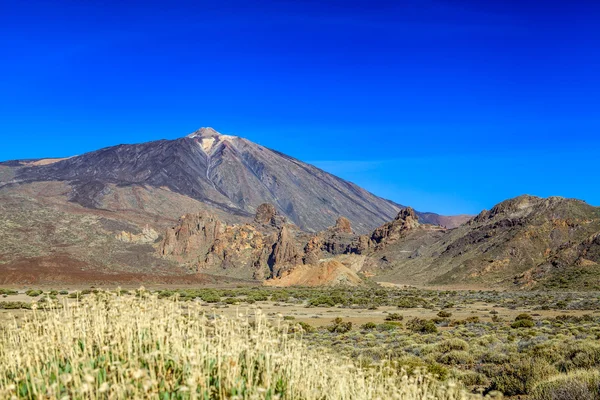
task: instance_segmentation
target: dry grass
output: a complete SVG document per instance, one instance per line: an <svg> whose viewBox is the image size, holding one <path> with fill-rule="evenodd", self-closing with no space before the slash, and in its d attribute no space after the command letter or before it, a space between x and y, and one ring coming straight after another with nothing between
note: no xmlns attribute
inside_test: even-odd
<svg viewBox="0 0 600 400"><path fill-rule="evenodd" d="M288 334L288 326L280 319L272 324L257 310L255 319L241 313L235 318L205 316L199 303L162 299L143 291L137 296L119 296L108 291L89 296L76 303L66 303L55 309L34 309L29 318L15 319L0 330L0 398L63 399L278 399L462 399L471 398L452 383L442 385L425 376L409 378L390 369L375 368L368 370L358 368L352 361L327 352L308 349L297 334Z"/></svg>

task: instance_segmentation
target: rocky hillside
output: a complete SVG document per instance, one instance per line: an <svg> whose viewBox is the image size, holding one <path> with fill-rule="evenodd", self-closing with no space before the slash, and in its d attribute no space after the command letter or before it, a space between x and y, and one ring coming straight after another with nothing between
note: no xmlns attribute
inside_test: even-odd
<svg viewBox="0 0 600 400"><path fill-rule="evenodd" d="M571 275L572 282L564 285L569 287L580 286L572 276L572 270L590 270L598 265L597 235L600 231L600 209L578 200L554 197L545 199L531 196L522 196L499 204L488 211L484 211L464 225L452 230L432 230L414 229L401 240L393 244L373 251L369 255L378 260L377 266L372 272L377 274L379 279L405 283L487 287L537 287L559 275L566 273Z"/></svg>
<svg viewBox="0 0 600 400"><path fill-rule="evenodd" d="M257 279L272 285L316 285L342 283L358 284L366 277L389 283L470 288L531 288L600 289L600 209L572 199L521 196L501 203L488 211L484 211L464 225L454 229L420 223L418 214L410 208L402 209L395 219L364 235L355 234L348 219L340 217L334 226L317 233L307 233L282 219L272 205L261 205L253 222L241 225L222 225L215 217L205 213L185 216L177 226L168 230L160 247L160 256L174 261L197 272Z"/></svg>

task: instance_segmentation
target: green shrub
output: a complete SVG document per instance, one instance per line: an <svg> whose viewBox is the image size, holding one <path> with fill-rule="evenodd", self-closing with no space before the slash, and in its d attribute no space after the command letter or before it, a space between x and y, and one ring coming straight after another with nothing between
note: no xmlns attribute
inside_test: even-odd
<svg viewBox="0 0 600 400"><path fill-rule="evenodd" d="M419 318L415 318L407 323L407 328L413 332L424 333L437 333L438 329L433 321L421 319Z"/></svg>
<svg viewBox="0 0 600 400"><path fill-rule="evenodd" d="M523 358L513 362L506 363L492 371L488 375L491 379L491 383L487 391L499 391L508 396L524 395L529 394L538 383L557 373L557 370L544 360L533 358Z"/></svg>
<svg viewBox="0 0 600 400"><path fill-rule="evenodd" d="M521 320L517 320L511 324L511 328L517 329L520 328L531 328L535 326L535 325L534 321L526 319L519 319Z"/></svg>
<svg viewBox="0 0 600 400"><path fill-rule="evenodd" d="M15 301L11 301L9 302L0 302L0 309L8 310L21 309L31 309L31 303L25 302Z"/></svg>
<svg viewBox="0 0 600 400"><path fill-rule="evenodd" d="M320 307L326 306L327 307L335 307L336 303L335 300L328 296L321 296L310 300L308 303L309 306Z"/></svg>
<svg viewBox="0 0 600 400"><path fill-rule="evenodd" d="M450 318L453 314L450 312L443 310L437 313L437 315L438 317L443 318Z"/></svg>
<svg viewBox="0 0 600 400"><path fill-rule="evenodd" d="M373 322L368 322L362 325L361 324L361 329L364 330L374 330L377 326L378 325Z"/></svg>
<svg viewBox="0 0 600 400"><path fill-rule="evenodd" d="M526 313L521 313L523 314L519 314L515 319L515 321L524 320L529 320L533 321L533 317L530 315Z"/></svg>
<svg viewBox="0 0 600 400"><path fill-rule="evenodd" d="M443 353L446 353L454 350L463 351L469 351L469 344L465 341L461 339L457 338L452 338L442 342L437 345L437 350Z"/></svg>
<svg viewBox="0 0 600 400"><path fill-rule="evenodd" d="M452 350L442 355L436 360L439 362L446 365L470 365L474 363L474 359L472 355L466 351L456 350Z"/></svg>
<svg viewBox="0 0 600 400"><path fill-rule="evenodd" d="M309 324L304 322L298 322L291 326L290 332L296 332L300 330L305 333L312 333L316 332L316 328Z"/></svg>
<svg viewBox="0 0 600 400"><path fill-rule="evenodd" d="M401 328L402 324L398 322L395 322L391 321L389 322L385 322L381 324L377 325L376 329L380 332L388 331L392 331Z"/></svg>
<svg viewBox="0 0 600 400"><path fill-rule="evenodd" d="M559 370L566 372L578 369L596 368L600 366L600 344L594 341L585 340L578 343L574 343L568 346L564 355L564 361L559 364Z"/></svg>
<svg viewBox="0 0 600 400"><path fill-rule="evenodd" d="M552 377L539 383L532 391L532 400L593 400L600 399L600 371L579 370L568 374L563 374Z"/></svg>
<svg viewBox="0 0 600 400"><path fill-rule="evenodd" d="M385 321L402 321L404 318L401 314L395 313L391 313L385 317Z"/></svg>
<svg viewBox="0 0 600 400"><path fill-rule="evenodd" d="M40 296L44 292L41 290L27 290L25 293L27 296L34 297Z"/></svg>
<svg viewBox="0 0 600 400"><path fill-rule="evenodd" d="M327 327L328 331L334 333L345 333L349 332L352 328L352 322L343 322L342 318L337 317L333 320L331 325Z"/></svg>

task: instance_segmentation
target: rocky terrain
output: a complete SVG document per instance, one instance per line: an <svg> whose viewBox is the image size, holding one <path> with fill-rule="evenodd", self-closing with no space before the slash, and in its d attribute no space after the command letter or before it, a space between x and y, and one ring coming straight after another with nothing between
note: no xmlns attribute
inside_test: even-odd
<svg viewBox="0 0 600 400"><path fill-rule="evenodd" d="M163 258L156 251L167 229L175 225L182 215L206 212L228 225L253 223L255 214L261 214L260 205L268 203L272 209L262 211L277 214L276 227L284 220L307 233L325 230L344 214L357 232L364 233L394 217L403 206L376 196L352 184L307 164L239 137L222 135L210 128L203 128L183 138L130 145L120 145L65 159L15 160L0 163L0 271L4 281L76 280L84 281L97 274L110 280L121 274L145 274L162 278L195 274L196 267L181 267L177 260ZM466 220L462 215L456 219L423 212L422 218L458 224ZM248 279L255 276L253 272L240 274ZM276 236L277 230L273 227L271 234ZM266 226L271 223L261 216Z"/></svg>
<svg viewBox="0 0 600 400"><path fill-rule="evenodd" d="M572 276L574 270L594 271L598 264L598 254L597 235L600 231L600 209L578 200L554 197L544 198L522 196L502 202L488 211L484 211L467 223L455 229L443 230L414 230L401 241L376 251L371 255L379 260L377 269L378 279L405 283L502 288L512 287L529 288L541 287L547 281L566 274L571 276L563 288L584 287L582 280ZM599 285L599 274L587 284L591 287ZM580 276L591 277L586 273Z"/></svg>
<svg viewBox="0 0 600 400"><path fill-rule="evenodd" d="M389 284L432 285L450 287L503 288L600 288L600 210L579 200L522 196L501 203L475 217L448 217L417 211L380 198L319 169L239 137L220 134L207 127L180 139L112 147L65 159L21 160L0 163L0 281L5 282L79 282L142 281L203 282L212 279L238 280L284 286L309 285L363 284L368 278Z"/></svg>
<svg viewBox="0 0 600 400"><path fill-rule="evenodd" d="M349 220L340 216L334 226L317 233L307 233L279 218L273 206L264 204L252 223L232 226L222 224L210 214L186 215L176 227L168 230L160 248L161 255L202 273L266 280L270 285L317 285L343 283L358 284L369 278L379 281L400 284L491 288L536 288L548 286L562 288L600 288L600 209L572 199L521 196L501 203L488 211L484 211L462 226L452 229L420 223L417 213L410 208L402 209L394 219L365 235L355 235Z"/></svg>

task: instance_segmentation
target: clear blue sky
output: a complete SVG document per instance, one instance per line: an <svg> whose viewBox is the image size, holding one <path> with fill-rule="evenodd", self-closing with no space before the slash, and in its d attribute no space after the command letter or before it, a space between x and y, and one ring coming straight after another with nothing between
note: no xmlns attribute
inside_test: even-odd
<svg viewBox="0 0 600 400"><path fill-rule="evenodd" d="M254 1L4 1L0 0L0 159L75 155L109 145L180 137L204 125L244 137L312 163L359 184L380 195L417 208L446 214L475 213L504 199L524 193L576 197L600 206L600 26L600 6L591 1L354 1L350 0Z"/></svg>

